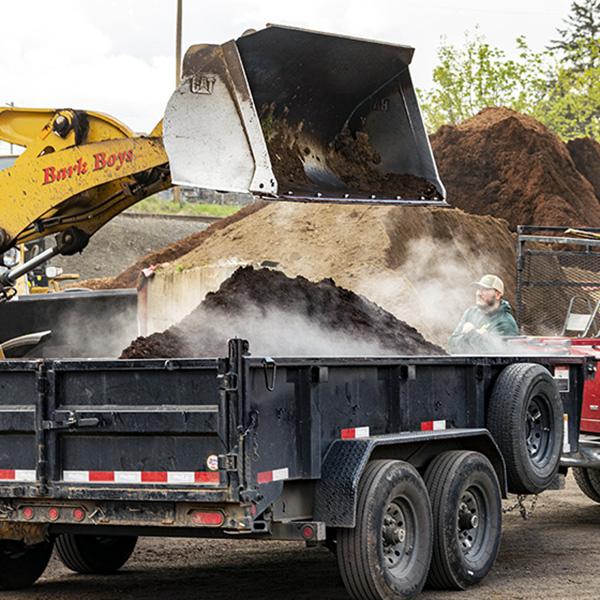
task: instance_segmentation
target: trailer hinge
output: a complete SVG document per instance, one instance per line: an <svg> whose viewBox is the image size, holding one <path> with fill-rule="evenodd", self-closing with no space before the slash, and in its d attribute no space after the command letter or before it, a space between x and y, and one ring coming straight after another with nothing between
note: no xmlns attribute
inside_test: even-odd
<svg viewBox="0 0 600 600"><path fill-rule="evenodd" d="M229 373L218 375L219 386L219 390L226 392L235 392L239 391L239 378L237 373L229 372Z"/></svg>
<svg viewBox="0 0 600 600"><path fill-rule="evenodd" d="M75 411L68 411L66 420L60 420L52 421L46 420L42 422L43 429L48 430L67 429L81 427L92 427L100 425L100 418L80 418Z"/></svg>
<svg viewBox="0 0 600 600"><path fill-rule="evenodd" d="M224 455L218 455L218 463L219 469L227 471L237 471L237 454L226 454Z"/></svg>

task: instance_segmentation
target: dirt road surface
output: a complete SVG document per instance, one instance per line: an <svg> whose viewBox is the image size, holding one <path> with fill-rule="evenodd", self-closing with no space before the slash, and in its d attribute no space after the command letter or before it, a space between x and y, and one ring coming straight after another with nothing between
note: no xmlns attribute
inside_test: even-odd
<svg viewBox="0 0 600 600"><path fill-rule="evenodd" d="M117 597L132 600L164 599L251 600L349 600L336 566L336 557L324 548L306 548L302 543L145 538L140 540L133 556L118 574L109 576L85 576L68 571L54 555L47 570L37 583L29 589L2 593L2 600L113 600ZM500 552L493 570L481 585L462 592L444 592L425 590L419 597L424 600L572 600L600 598L600 576L597 571L600 552L600 506L583 496L570 475L565 489L540 494L532 518L526 521L515 510L504 515L503 534ZM515 496L503 502L506 508L515 502Z"/></svg>

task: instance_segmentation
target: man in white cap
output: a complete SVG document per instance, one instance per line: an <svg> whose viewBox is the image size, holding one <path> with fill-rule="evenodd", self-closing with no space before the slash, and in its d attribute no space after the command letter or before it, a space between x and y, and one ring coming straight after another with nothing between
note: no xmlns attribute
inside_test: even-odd
<svg viewBox="0 0 600 600"><path fill-rule="evenodd" d="M452 354L479 354L502 353L505 349L504 336L518 336L518 328L515 320L511 314L511 308L508 302L502 298L504 291L504 284L500 278L490 273L482 277L480 281L471 284L476 290L476 305L469 308L464 313L460 322L451 336L449 342L449 349Z"/></svg>

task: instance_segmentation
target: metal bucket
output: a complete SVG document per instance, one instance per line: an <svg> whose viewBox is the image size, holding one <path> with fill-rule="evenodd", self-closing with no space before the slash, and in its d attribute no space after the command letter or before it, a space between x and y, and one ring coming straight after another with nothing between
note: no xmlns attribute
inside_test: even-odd
<svg viewBox="0 0 600 600"><path fill-rule="evenodd" d="M271 26L222 45L199 45L189 48L184 60L182 81L167 105L162 130L174 184L227 191L248 192L271 198L305 201L444 204L445 190L439 178L409 72L413 48L278 26Z"/></svg>

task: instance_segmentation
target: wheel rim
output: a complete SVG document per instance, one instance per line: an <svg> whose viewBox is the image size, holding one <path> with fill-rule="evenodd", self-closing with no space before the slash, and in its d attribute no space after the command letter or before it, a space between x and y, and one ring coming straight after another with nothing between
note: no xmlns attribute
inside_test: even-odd
<svg viewBox="0 0 600 600"><path fill-rule="evenodd" d="M552 436L552 427L550 411L547 400L541 396L535 396L528 401L526 417L526 442L527 450L532 460L536 465L541 466L548 461L549 457L548 449L550 448Z"/></svg>
<svg viewBox="0 0 600 600"><path fill-rule="evenodd" d="M465 490L460 499L457 514L457 533L458 545L466 559L474 562L478 560L480 553L486 550L489 536L489 521L490 509L486 495L478 486L470 486Z"/></svg>
<svg viewBox="0 0 600 600"><path fill-rule="evenodd" d="M382 544L385 564L394 577L402 577L409 573L416 555L416 546L418 541L416 536L417 526L415 511L413 505L407 498L397 497L388 504L383 520L382 531Z"/></svg>

